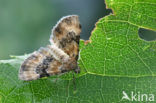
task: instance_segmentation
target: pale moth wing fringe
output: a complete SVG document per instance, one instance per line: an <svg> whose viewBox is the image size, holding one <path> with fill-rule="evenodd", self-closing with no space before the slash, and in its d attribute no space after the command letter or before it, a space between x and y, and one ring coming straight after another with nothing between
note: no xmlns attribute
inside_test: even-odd
<svg viewBox="0 0 156 103"><path fill-rule="evenodd" d="M52 33L50 37L50 43L52 44L45 46L47 47L42 47L37 51L34 52L23 62L19 71L19 79L22 80L26 81L35 80L44 77L48 77L48 76L61 74L73 70L78 73L80 70L77 64L77 62L79 54L79 44L81 29L81 27L78 16L76 15L71 15L61 18L61 19L52 30Z"/></svg>

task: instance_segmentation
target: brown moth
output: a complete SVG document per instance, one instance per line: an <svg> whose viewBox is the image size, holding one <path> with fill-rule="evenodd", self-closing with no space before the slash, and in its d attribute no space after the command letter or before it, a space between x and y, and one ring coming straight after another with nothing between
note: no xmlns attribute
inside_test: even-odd
<svg viewBox="0 0 156 103"><path fill-rule="evenodd" d="M37 51L33 52L22 64L19 71L19 79L22 80L28 81L31 80L35 80L44 77L49 77L47 76L62 74L69 71L73 70L77 73L81 72L80 71L79 66L78 68L77 62L79 54L79 44L81 29L81 27L78 16L76 15L71 15L61 18L61 19L52 30L52 33L50 39L50 43L52 44L45 46L47 47L42 47Z"/></svg>

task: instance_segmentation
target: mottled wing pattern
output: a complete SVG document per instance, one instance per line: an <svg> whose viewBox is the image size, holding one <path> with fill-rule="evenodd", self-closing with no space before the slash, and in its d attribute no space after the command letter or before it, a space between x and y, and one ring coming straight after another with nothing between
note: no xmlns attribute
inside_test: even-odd
<svg viewBox="0 0 156 103"><path fill-rule="evenodd" d="M31 54L23 63L21 66L19 73L19 78L22 80L35 80L44 76L48 76L50 74L46 73L46 69L48 64L46 64L53 61L53 57L52 56L47 48L40 48L39 51L36 51Z"/></svg>
<svg viewBox="0 0 156 103"><path fill-rule="evenodd" d="M71 70L75 70L75 72L79 72L79 69L77 65L77 61L79 52L79 43L81 28L78 18L78 16L74 15L70 15L72 16L67 16L62 18L53 29L52 32L52 34L50 40L51 44L44 48L41 48L30 55L23 63L19 71L19 79L27 81L31 80L35 80L43 77L47 77L51 75L56 75L61 74L65 72L67 72Z"/></svg>
<svg viewBox="0 0 156 103"><path fill-rule="evenodd" d="M55 43L55 44L71 57L76 59L76 60L78 59L79 51L79 44L81 29L81 25L79 21L79 19L77 15L71 15L73 16L68 16L61 19L54 28L53 27L52 34L50 40L51 44Z"/></svg>

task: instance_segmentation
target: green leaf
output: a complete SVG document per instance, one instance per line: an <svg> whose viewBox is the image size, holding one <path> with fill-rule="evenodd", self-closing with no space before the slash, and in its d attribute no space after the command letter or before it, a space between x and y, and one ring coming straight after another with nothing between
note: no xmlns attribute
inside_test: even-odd
<svg viewBox="0 0 156 103"><path fill-rule="evenodd" d="M0 61L0 102L5 103L10 103L14 102L19 103L30 103L34 102L41 103L39 102L48 103L98 103L137 102L145 103L153 101L151 94L156 95L156 41L146 42L148 41L143 40L138 36L138 32L139 28L142 28L151 30L156 31L156 0L106 0L107 7L113 9L113 14L100 19L97 23L96 27L93 31L90 39L90 43L87 44L85 41L81 41L80 46L81 49L80 54L79 65L81 68L81 73L77 75L75 87L72 78L72 73L68 73L65 75L58 77L56 76L48 78L44 78L39 80L27 82L21 81L18 78L18 70L21 63L27 56L18 57L14 57L13 59L4 61ZM130 99L122 99L123 95L123 92L125 92ZM132 93L136 94L136 98L132 98ZM141 95L145 94L145 96Z"/></svg>

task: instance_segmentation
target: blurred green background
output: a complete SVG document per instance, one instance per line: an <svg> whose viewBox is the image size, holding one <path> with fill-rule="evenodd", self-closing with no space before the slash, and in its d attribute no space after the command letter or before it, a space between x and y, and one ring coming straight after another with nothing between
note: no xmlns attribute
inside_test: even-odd
<svg viewBox="0 0 156 103"><path fill-rule="evenodd" d="M109 14L112 10L106 10L104 2L104 0L0 0L0 59L8 59L10 55L22 55L28 53L30 53L42 46L49 44L49 39L51 32L52 27L56 24L59 19L63 16L74 14L76 14L80 16L80 20L83 29L81 35L81 39L88 39L94 27L94 25L98 19L104 16Z"/></svg>

